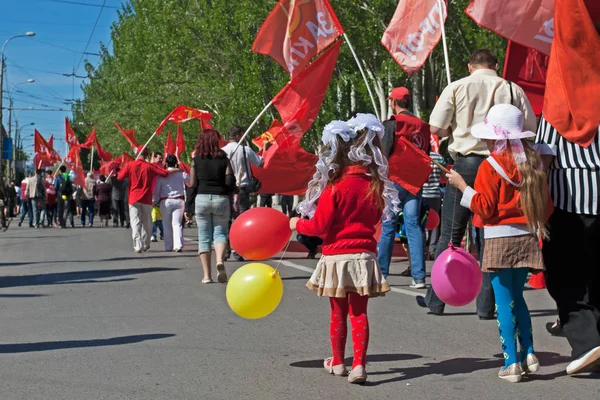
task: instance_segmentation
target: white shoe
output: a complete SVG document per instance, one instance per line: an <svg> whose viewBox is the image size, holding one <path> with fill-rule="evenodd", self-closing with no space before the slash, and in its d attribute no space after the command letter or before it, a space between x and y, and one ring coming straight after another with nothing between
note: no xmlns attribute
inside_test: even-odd
<svg viewBox="0 0 600 400"><path fill-rule="evenodd" d="M349 383L356 384L362 384L366 382L367 380L367 374L364 366L359 365L359 366L354 367L348 376L348 379Z"/></svg>
<svg viewBox="0 0 600 400"><path fill-rule="evenodd" d="M347 374L347 370L345 365L343 364L336 365L332 365L333 358L329 357L324 360L324 367L327 371L329 373L335 376L346 376Z"/></svg>
<svg viewBox="0 0 600 400"><path fill-rule="evenodd" d="M520 363L515 363L505 368L503 366L498 373L498 377L503 380L513 383L517 383L521 381L523 373Z"/></svg>
<svg viewBox="0 0 600 400"><path fill-rule="evenodd" d="M540 364L538 358L533 354L528 354L526 358L522 363L522 368L523 374L532 373L538 372L540 368Z"/></svg>
<svg viewBox="0 0 600 400"><path fill-rule="evenodd" d="M426 284L424 280L422 281L416 281L413 279L411 283L410 288L415 289L424 289L426 288Z"/></svg>
<svg viewBox="0 0 600 400"><path fill-rule="evenodd" d="M157 242L157 238L154 236L151 237L151 242Z"/></svg>
<svg viewBox="0 0 600 400"><path fill-rule="evenodd" d="M574 374L579 372L583 372L582 370L599 360L600 360L600 346L599 346L589 351L572 362L567 366L566 371L568 375Z"/></svg>

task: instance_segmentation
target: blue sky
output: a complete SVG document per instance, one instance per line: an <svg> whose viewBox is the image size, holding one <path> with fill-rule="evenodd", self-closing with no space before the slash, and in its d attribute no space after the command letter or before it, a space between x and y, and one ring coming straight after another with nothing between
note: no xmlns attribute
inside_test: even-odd
<svg viewBox="0 0 600 400"><path fill-rule="evenodd" d="M15 116L18 116L19 125L23 126L34 122L35 126L27 126L20 131L23 138L32 135L34 127L47 139L54 133L56 150L63 155L65 150L64 133L64 116L71 116L69 100L82 97L81 86L84 79L62 76L70 73L78 66L75 75L84 76L84 63L86 58L95 66L99 61L99 56L83 54L84 50L89 53L99 53L100 41L106 45L110 43L110 26L117 18L117 9L121 6L122 0L0 0L0 47L10 37L30 31L36 32L36 36L32 38L18 38L13 40L6 46L5 55L7 63L3 96L3 108L8 107L7 92L15 84L35 78L36 82L17 86L13 91L13 107L38 109L61 108L68 111L41 111L37 110L13 111L13 132ZM33 141L31 136L24 143L25 150L29 153L33 153ZM8 130L8 112L3 109L3 124Z"/></svg>

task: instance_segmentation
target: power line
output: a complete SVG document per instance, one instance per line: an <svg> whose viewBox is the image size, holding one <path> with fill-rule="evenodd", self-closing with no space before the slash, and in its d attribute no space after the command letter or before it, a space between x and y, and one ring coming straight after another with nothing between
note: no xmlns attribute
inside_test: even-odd
<svg viewBox="0 0 600 400"><path fill-rule="evenodd" d="M63 26L86 27L90 27L93 25L89 24L79 24L65 23L59 22L61 23L56 23L44 21L38 21L16 20L5 20L3 18L0 22L7 23L14 23L37 24L42 25L59 26ZM109 25L99 25L99 27L103 28L107 28L111 26Z"/></svg>
<svg viewBox="0 0 600 400"><path fill-rule="evenodd" d="M46 0L44 1L52 2L68 4L84 6L95 7L106 8L117 9L120 7L112 6L108 6L96 4L78 2L74 1L60 0Z"/></svg>
<svg viewBox="0 0 600 400"><path fill-rule="evenodd" d="M27 69L13 62L12 64L23 73L27 75L30 75L34 80L35 78L36 82L50 94L58 98L62 98L63 97L47 86Z"/></svg>
<svg viewBox="0 0 600 400"><path fill-rule="evenodd" d="M31 67L28 67L29 70L37 71L40 72L50 74L67 77L73 77L83 79L87 78L87 76L82 76L74 74L71 72L67 73L63 73L54 71L50 71ZM13 64L13 62L11 61L7 63L9 64Z"/></svg>
<svg viewBox="0 0 600 400"><path fill-rule="evenodd" d="M100 9L99 13L89 38L85 48L83 52L84 53L86 52L91 41L96 28L99 20L101 16L104 9L105 3L106 5L106 0L104 0L101 8ZM83 54L77 66L74 70L74 73L78 70L80 65L84 58Z"/></svg>

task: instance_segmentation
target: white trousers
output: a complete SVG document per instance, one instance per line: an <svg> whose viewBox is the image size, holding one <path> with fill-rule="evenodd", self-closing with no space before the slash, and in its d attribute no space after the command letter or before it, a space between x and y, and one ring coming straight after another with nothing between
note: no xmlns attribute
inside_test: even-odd
<svg viewBox="0 0 600 400"><path fill-rule="evenodd" d="M134 250L139 251L144 251L150 248L152 228L152 219L151 215L153 206L140 203L136 203L132 205L129 205L130 221L132 231L133 245Z"/></svg>
<svg viewBox="0 0 600 400"><path fill-rule="evenodd" d="M167 199L162 201L160 205L161 214L163 218L164 240L165 250L170 251L183 248L183 229L182 220L184 215L185 203L183 199Z"/></svg>

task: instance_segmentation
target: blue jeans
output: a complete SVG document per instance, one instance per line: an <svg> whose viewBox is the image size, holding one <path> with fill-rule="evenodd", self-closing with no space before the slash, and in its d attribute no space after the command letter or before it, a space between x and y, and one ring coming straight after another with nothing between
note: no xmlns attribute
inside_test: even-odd
<svg viewBox="0 0 600 400"><path fill-rule="evenodd" d="M227 243L228 237L230 214L230 206L229 197L224 195L197 194L195 201L195 216L198 229L199 253L203 253L210 252L213 244L223 243Z"/></svg>
<svg viewBox="0 0 600 400"><path fill-rule="evenodd" d="M411 261L412 276L414 280L425 280L426 275L424 253L424 232L420 224L420 215L422 196L422 191L415 196L397 184L394 185L398 191L403 211L404 222L406 229L410 253ZM382 273L386 278L389 274L389 269L392 257L396 231L397 231L398 217L396 216L390 220L382 222L382 231L378 247L378 262Z"/></svg>
<svg viewBox="0 0 600 400"><path fill-rule="evenodd" d="M81 224L85 226L86 220L86 211L88 212L89 216L89 224L91 225L93 224L95 209L94 211L95 204L95 200L93 199L89 200L83 199L81 201L81 208L82 206L81 215Z"/></svg>
<svg viewBox="0 0 600 400"><path fill-rule="evenodd" d="M24 220L26 215L28 214L29 221L29 225L33 227L33 214L31 208L31 200L27 199L23 199L22 201L21 208L21 213L20 222L21 224Z"/></svg>
<svg viewBox="0 0 600 400"><path fill-rule="evenodd" d="M31 199L30 202L32 210L33 218L34 222L34 226L37 227L40 225L44 226L44 221L46 217L45 199Z"/></svg>
<svg viewBox="0 0 600 400"><path fill-rule="evenodd" d="M157 237L157 233L160 232L160 237L163 238L164 236L163 222L162 220L158 220L153 222L152 236L155 237Z"/></svg>

